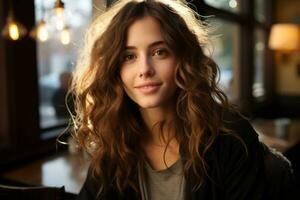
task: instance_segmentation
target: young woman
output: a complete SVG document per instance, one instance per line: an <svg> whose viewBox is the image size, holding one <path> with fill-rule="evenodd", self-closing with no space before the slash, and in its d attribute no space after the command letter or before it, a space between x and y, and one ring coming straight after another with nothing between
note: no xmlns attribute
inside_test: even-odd
<svg viewBox="0 0 300 200"><path fill-rule="evenodd" d="M191 10L183 0L120 0L104 14L95 19L87 33L86 44L77 65L73 81L74 92L77 97L76 107L75 136L80 145L91 153L91 165L86 181L77 199L162 199L166 200L201 199L263 199L266 186L264 164L264 152L257 135L248 122L237 114L227 101L226 97L217 85L218 68L211 58L203 53L208 41L206 28L199 22L197 14Z"/></svg>

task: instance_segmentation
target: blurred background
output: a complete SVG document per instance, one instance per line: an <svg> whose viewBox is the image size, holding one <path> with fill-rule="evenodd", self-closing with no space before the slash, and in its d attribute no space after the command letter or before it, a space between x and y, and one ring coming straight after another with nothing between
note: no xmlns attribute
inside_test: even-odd
<svg viewBox="0 0 300 200"><path fill-rule="evenodd" d="M72 103L65 96L82 42L85 30L94 16L104 11L114 0L0 0L0 158L0 182L26 185L65 186L67 191L74 194L78 193L84 179L88 164L88 159L86 155L76 149L72 140L66 134L61 138L70 145L57 144L57 137L65 131L69 121L64 102L68 102L72 112ZM259 134L262 141L286 155L292 162L299 180L300 105L300 0L193 0L191 7L201 15L213 28L211 34L212 44L210 53L219 66L221 73L219 85L229 97L230 101L239 106L242 112L251 119L252 124Z"/></svg>

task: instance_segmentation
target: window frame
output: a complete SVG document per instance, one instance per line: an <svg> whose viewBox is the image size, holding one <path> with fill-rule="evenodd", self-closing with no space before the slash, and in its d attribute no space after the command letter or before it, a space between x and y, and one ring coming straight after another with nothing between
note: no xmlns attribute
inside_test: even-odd
<svg viewBox="0 0 300 200"><path fill-rule="evenodd" d="M3 45L0 49L1 57L6 57L0 64L4 69L6 79L4 80L6 85L7 86L3 96L7 112L5 116L7 120L3 120L7 128L6 129L7 140L6 145L0 147L0 156L5 159L0 159L0 171L2 171L10 168L13 164L25 162L37 156L57 151L56 135L45 139L41 137L41 131L39 124L40 117L39 112L38 78L37 65L37 55L36 42L27 35L19 41L10 41L2 38L1 36L0 40ZM27 1L14 1L11 5L13 6L14 16L24 24L26 28L35 26L34 0L29 0ZM10 3L7 1L0 1L0 7L3 8L0 12L0 18L5 20L9 10ZM67 148L62 146L61 150Z"/></svg>
<svg viewBox="0 0 300 200"><path fill-rule="evenodd" d="M193 3L199 13L203 16L213 16L217 18L238 24L240 28L240 46L239 44L240 51L239 72L238 70L239 78L239 84L244 87L239 87L238 98L238 105L243 113L250 116L255 112L255 110L269 103L274 94L274 82L272 78L274 74L274 70L272 67L272 52L267 48L265 50L263 76L263 83L265 87L266 94L258 99L252 96L252 86L254 82L254 32L256 28L263 30L266 39L265 46L267 47L267 40L273 18L273 5L271 0L264 0L266 11L266 19L264 23L255 18L255 1L249 0L239 2L242 3L240 12L233 12L223 9L213 7L208 4L206 4L204 0L200 0Z"/></svg>

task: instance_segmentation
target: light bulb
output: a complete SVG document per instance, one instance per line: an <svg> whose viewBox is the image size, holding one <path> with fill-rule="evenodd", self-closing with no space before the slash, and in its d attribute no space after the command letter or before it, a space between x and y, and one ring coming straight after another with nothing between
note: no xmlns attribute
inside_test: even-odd
<svg viewBox="0 0 300 200"><path fill-rule="evenodd" d="M237 6L237 1L235 0L230 0L229 2L229 6L232 8L236 8Z"/></svg>
<svg viewBox="0 0 300 200"><path fill-rule="evenodd" d="M58 30L62 30L63 29L65 25L64 20L64 3L60 0L58 0L55 2L54 9L56 21L55 25Z"/></svg>
<svg viewBox="0 0 300 200"><path fill-rule="evenodd" d="M10 15L9 17L8 15L7 21L2 31L2 33L3 37L12 40L18 40L25 36L27 31L26 32L26 28L23 25L16 21L12 15Z"/></svg>
<svg viewBox="0 0 300 200"><path fill-rule="evenodd" d="M20 38L20 34L18 26L14 21L11 21L8 26L9 36L12 40L18 40Z"/></svg>
<svg viewBox="0 0 300 200"><path fill-rule="evenodd" d="M62 18L63 17L64 9L63 7L56 7L55 9L55 13L58 18Z"/></svg>
<svg viewBox="0 0 300 200"><path fill-rule="evenodd" d="M63 29L65 25L64 20L63 18L56 18L56 22L55 23L56 29L61 30Z"/></svg>
<svg viewBox="0 0 300 200"><path fill-rule="evenodd" d="M45 21L43 20L41 20L38 26L37 31L37 37L40 41L44 42L48 40L49 36Z"/></svg>
<svg viewBox="0 0 300 200"><path fill-rule="evenodd" d="M69 44L71 39L70 32L70 31L68 27L66 27L62 30L61 35L61 39L60 37L61 42L63 45L67 45Z"/></svg>

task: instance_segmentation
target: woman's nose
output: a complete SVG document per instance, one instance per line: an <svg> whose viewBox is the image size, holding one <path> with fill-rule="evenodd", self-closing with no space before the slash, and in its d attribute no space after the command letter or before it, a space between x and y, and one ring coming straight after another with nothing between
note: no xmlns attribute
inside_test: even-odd
<svg viewBox="0 0 300 200"><path fill-rule="evenodd" d="M153 63L151 62L151 58L148 57L150 56L141 56L140 60L139 73L139 77L142 78L152 77L155 73L155 71L153 67Z"/></svg>

